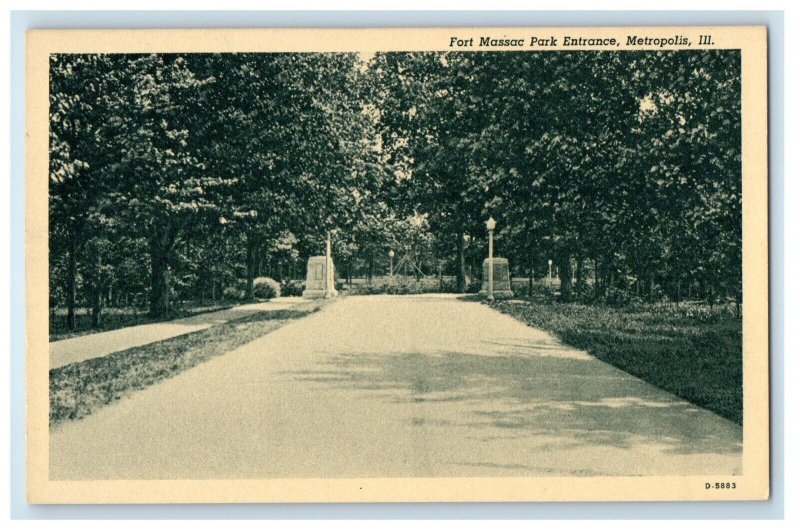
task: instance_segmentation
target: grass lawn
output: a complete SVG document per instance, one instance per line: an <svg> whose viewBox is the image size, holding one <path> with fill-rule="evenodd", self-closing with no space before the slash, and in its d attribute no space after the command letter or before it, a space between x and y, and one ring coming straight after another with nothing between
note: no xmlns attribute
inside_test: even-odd
<svg viewBox="0 0 800 530"><path fill-rule="evenodd" d="M266 311L204 330L184 335L58 368L50 371L50 425L87 416L97 409L135 391L142 389L217 356L227 353L280 327L295 319L304 317L320 309L327 301L320 300L300 304L288 310Z"/></svg>
<svg viewBox="0 0 800 530"><path fill-rule="evenodd" d="M517 301L497 301L490 305L496 309L530 325L550 332L563 341L646 381L741 425L742 419L742 322L727 309L709 310L706 306L686 305L677 309L671 305L648 305L626 308L564 304L546 301L521 302Z"/></svg>

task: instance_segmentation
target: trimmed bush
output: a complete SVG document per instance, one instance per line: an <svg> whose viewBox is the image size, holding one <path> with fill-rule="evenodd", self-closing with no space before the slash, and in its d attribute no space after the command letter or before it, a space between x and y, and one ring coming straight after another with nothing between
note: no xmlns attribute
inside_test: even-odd
<svg viewBox="0 0 800 530"><path fill-rule="evenodd" d="M301 296L305 288L305 282L301 281L288 281L281 286L281 296Z"/></svg>
<svg viewBox="0 0 800 530"><path fill-rule="evenodd" d="M552 289L548 286L546 278L544 279L535 279L533 283L532 296L535 298L551 298L556 289L555 284ZM529 280L526 278L516 278L511 285L515 298L522 298L527 297L531 294L529 291ZM577 298L577 292L572 293L575 294Z"/></svg>
<svg viewBox="0 0 800 530"><path fill-rule="evenodd" d="M253 287L253 297L261 299L269 299L276 298L281 296L281 285L275 280L268 277L259 277L254 280Z"/></svg>
<svg viewBox="0 0 800 530"><path fill-rule="evenodd" d="M351 285L345 284L340 287L337 284L337 289L347 291L348 294L361 295L392 294L452 293L457 293L456 282L451 276L442 280L435 276L422 277L418 280L413 276L397 275L391 278L384 276L377 276L373 278L373 282L355 282ZM473 294L479 292L481 285L480 280L467 278L467 287L465 292Z"/></svg>
<svg viewBox="0 0 800 530"><path fill-rule="evenodd" d="M241 288L234 286L228 286L223 289L223 299L230 301L238 301L244 299L244 292Z"/></svg>
<svg viewBox="0 0 800 530"><path fill-rule="evenodd" d="M474 294L479 292L482 286L482 283L480 278L467 279L466 293Z"/></svg>

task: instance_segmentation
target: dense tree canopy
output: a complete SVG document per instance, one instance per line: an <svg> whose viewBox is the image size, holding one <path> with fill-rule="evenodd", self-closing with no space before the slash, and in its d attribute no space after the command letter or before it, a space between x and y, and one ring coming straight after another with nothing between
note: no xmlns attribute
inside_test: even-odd
<svg viewBox="0 0 800 530"><path fill-rule="evenodd" d="M518 276L542 277L550 258L559 272L561 298L615 302L628 297L719 300L741 297L741 184L740 59L737 51L477 53L269 54L59 55L51 56L50 135L50 230L51 304L68 307L68 325L74 325L75 305L89 305L98 321L104 304L147 304L153 316L167 315L175 301L213 299L234 288L251 298L254 277L267 274L282 280L303 277L305 258L322 252L327 231L333 231L339 273L346 278L384 273L388 250L394 250L414 274L454 274L456 290L466 290L485 253L485 219L498 219L497 246Z"/></svg>
<svg viewBox="0 0 800 530"><path fill-rule="evenodd" d="M573 269L578 289L584 289L584 264L591 264L596 274L593 296L616 297L620 288L651 296L658 287L681 299L681 284L713 299L740 295L741 259L741 194L739 53L735 52L591 52L523 53L385 54L372 64L384 88L380 104L383 141L400 160L393 161L412 176L405 179L416 210L428 214L437 235L455 234L458 254L466 237L482 237L482 221L491 215L500 221L501 250L521 269L542 271L550 258L560 270L562 299L570 299Z"/></svg>

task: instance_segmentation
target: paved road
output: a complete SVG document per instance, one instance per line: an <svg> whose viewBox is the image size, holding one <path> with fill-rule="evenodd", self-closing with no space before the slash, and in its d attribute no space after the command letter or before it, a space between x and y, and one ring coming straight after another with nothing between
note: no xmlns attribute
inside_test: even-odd
<svg viewBox="0 0 800 530"><path fill-rule="evenodd" d="M252 315L258 312L284 309L303 300L300 296L274 299L267 302L243 305L224 310L206 313L187 318L163 322L134 326L56 341L49 344L51 369L86 360L111 354L115 352L164 340L177 336L198 331Z"/></svg>
<svg viewBox="0 0 800 530"><path fill-rule="evenodd" d="M372 297L347 297L310 316L290 324L247 345L104 408L82 420L63 424L50 431L51 479L107 479L428 476L722 474L741 472L741 427L668 394L483 305L448 297Z"/></svg>

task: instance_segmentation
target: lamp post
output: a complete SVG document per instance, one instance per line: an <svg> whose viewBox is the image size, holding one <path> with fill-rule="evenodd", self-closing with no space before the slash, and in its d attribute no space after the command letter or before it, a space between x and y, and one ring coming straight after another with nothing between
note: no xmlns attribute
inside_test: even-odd
<svg viewBox="0 0 800 530"><path fill-rule="evenodd" d="M332 248L331 233L330 229L327 233L326 244L326 259L329 263L330 262L332 258ZM326 263L326 267L328 266Z"/></svg>
<svg viewBox="0 0 800 530"><path fill-rule="evenodd" d="M552 292L552 259L548 259L548 290Z"/></svg>
<svg viewBox="0 0 800 530"><path fill-rule="evenodd" d="M329 298L333 296L335 291L335 283L334 274L332 269L333 265L332 256L332 231L328 229L326 243L325 280L325 291L324 298Z"/></svg>
<svg viewBox="0 0 800 530"><path fill-rule="evenodd" d="M393 250L389 250L388 254L390 262L389 263L389 276L393 278L393 258L395 254Z"/></svg>
<svg viewBox="0 0 800 530"><path fill-rule="evenodd" d="M496 226L496 221L490 216L486 223L486 225L489 235L488 267L488 277L487 300L494 301L493 286L493 233Z"/></svg>

